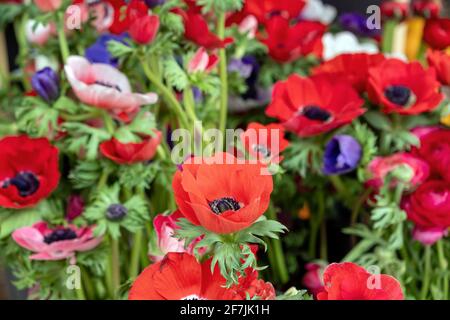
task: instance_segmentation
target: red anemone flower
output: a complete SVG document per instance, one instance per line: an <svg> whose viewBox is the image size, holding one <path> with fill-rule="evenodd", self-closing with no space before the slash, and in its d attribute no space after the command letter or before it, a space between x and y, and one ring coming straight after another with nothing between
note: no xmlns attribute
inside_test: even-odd
<svg viewBox="0 0 450 320"><path fill-rule="evenodd" d="M286 81L280 81L275 84L273 93L272 102L266 109L266 115L279 119L287 130L294 132L301 137L305 137L317 135L348 124L365 112L362 106L364 102L358 95L348 82L333 81L336 79L328 76L314 76L307 79L295 74L289 77Z"/></svg>
<svg viewBox="0 0 450 320"><path fill-rule="evenodd" d="M246 293L252 297L256 295L263 299L274 298L275 294L272 286L263 282L264 285L254 277L254 273L251 273L250 279L241 278L239 284L229 288L225 288L226 281L220 273L218 265L216 265L213 272L211 272L211 259L199 264L195 257L187 253L168 253L163 260L148 267L139 275L133 284L128 297L131 300L242 300L246 299Z"/></svg>
<svg viewBox="0 0 450 320"><path fill-rule="evenodd" d="M438 80L444 85L450 85L450 55L445 52L440 51L436 50L428 50L427 55L427 59L430 67L434 68L436 72Z"/></svg>
<svg viewBox="0 0 450 320"><path fill-rule="evenodd" d="M267 20L274 16L278 15L288 19L293 19L297 18L300 14L306 3L306 1L300 0L246 0L243 11L248 15L252 15L256 17L260 23L264 23Z"/></svg>
<svg viewBox="0 0 450 320"><path fill-rule="evenodd" d="M217 35L210 31L207 22L203 16L199 13L192 9L185 11L179 8L173 9L173 12L180 15L183 18L185 30L185 38L209 50L226 47L226 46L234 41L233 38L228 37L222 40Z"/></svg>
<svg viewBox="0 0 450 320"><path fill-rule="evenodd" d="M262 162L276 163L280 163L283 158L280 154L283 151L288 147L289 141L284 138L285 128L279 124L271 124L266 126L258 123L252 122L248 126L246 131L241 134L241 139L246 149L252 157L264 161Z"/></svg>
<svg viewBox="0 0 450 320"><path fill-rule="evenodd" d="M127 11L127 3L123 0L108 0L109 4L110 3L113 8L114 14L114 18L113 22L109 28L109 31L114 34L120 34L126 31L129 25L129 24L126 11Z"/></svg>
<svg viewBox="0 0 450 320"><path fill-rule="evenodd" d="M276 61L282 63L290 62L297 59L302 56L306 56L311 54L319 58L322 56L323 47L322 42L322 37L326 30L326 26L320 22L308 21L302 21L298 22L294 25L290 24L289 20L280 16L274 16L267 22L266 29L266 36L260 36L261 42L266 45L269 51L269 55Z"/></svg>
<svg viewBox="0 0 450 320"><path fill-rule="evenodd" d="M369 99L374 103L380 106L385 113L396 113L404 115L414 115L430 111L438 107L443 98L443 94L439 93L440 85L436 78L435 71L431 68L427 70L418 62L407 63L396 59L387 59L369 70L368 91Z"/></svg>
<svg viewBox="0 0 450 320"><path fill-rule="evenodd" d="M430 47L434 49L441 50L445 49L450 46L450 19L446 18L439 18L435 19L431 19L427 20L424 30L424 40Z"/></svg>
<svg viewBox="0 0 450 320"><path fill-rule="evenodd" d="M58 149L50 144L46 138L33 139L23 135L21 136L11 136L0 139L0 207L12 208L17 209L33 206L46 197L55 190L59 182L60 175L58 167Z"/></svg>
<svg viewBox="0 0 450 320"><path fill-rule="evenodd" d="M350 54L342 54L318 66L311 71L313 75L327 74L342 78L350 82L359 93L362 93L366 90L368 74L370 68L375 66L385 60L384 54L377 54L357 53L353 54L349 53Z"/></svg>
<svg viewBox="0 0 450 320"><path fill-rule="evenodd" d="M118 139L113 138L100 144L100 150L102 154L109 159L117 163L122 164L132 164L145 161L151 160L154 156L162 138L162 133L157 130L153 130L154 136L148 136L144 138L142 142L138 143L121 143Z"/></svg>
<svg viewBox="0 0 450 320"><path fill-rule="evenodd" d="M325 269L323 277L324 287L325 291L318 293L317 300L403 300L404 298L400 282L391 276L382 274L371 274L363 268L353 263L346 262L344 263L335 263L331 264Z"/></svg>
<svg viewBox="0 0 450 320"><path fill-rule="evenodd" d="M232 233L248 227L253 223L267 210L270 200L270 195L273 189L272 176L264 174L267 169L264 164L236 159L233 155L225 153L219 153L209 158L192 157L184 163L181 170L175 173L172 184L174 191L176 203L184 217L194 224L202 226L206 229L219 234Z"/></svg>

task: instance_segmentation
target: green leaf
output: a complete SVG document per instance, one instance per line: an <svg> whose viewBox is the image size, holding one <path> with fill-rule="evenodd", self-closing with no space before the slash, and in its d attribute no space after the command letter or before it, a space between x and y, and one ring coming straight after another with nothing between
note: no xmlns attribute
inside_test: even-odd
<svg viewBox="0 0 450 320"><path fill-rule="evenodd" d="M187 75L174 58L170 58L164 61L164 76L167 82L170 86L175 87L178 91L182 91L188 86L189 82Z"/></svg>
<svg viewBox="0 0 450 320"><path fill-rule="evenodd" d="M69 98L65 96L61 96L53 105L53 108L59 111L64 112L71 114L76 114L80 111L80 107L79 106L76 102Z"/></svg>
<svg viewBox="0 0 450 320"><path fill-rule="evenodd" d="M1 218L0 223L0 239L7 237L15 230L22 227L29 226L41 220L41 214L38 208L30 208L32 209L18 210L10 210L10 211L5 218ZM3 215L4 213L0 213Z"/></svg>
<svg viewBox="0 0 450 320"><path fill-rule="evenodd" d="M1 5L0 3L0 29L4 29L5 28L7 24L12 22L21 14L25 7L21 5L15 4L2 3Z"/></svg>
<svg viewBox="0 0 450 320"><path fill-rule="evenodd" d="M133 53L134 49L128 45L125 44L119 41L111 40L107 42L107 47L112 56L118 58L127 56Z"/></svg>
<svg viewBox="0 0 450 320"><path fill-rule="evenodd" d="M373 127L380 130L385 131L391 131L392 129L392 124L390 119L385 115L377 111L367 111L363 116L366 121Z"/></svg>
<svg viewBox="0 0 450 320"><path fill-rule="evenodd" d="M211 11L215 12L224 13L222 12L238 11L242 9L244 1L242 0L197 0L197 4L202 7L203 14L204 13L211 12Z"/></svg>
<svg viewBox="0 0 450 320"><path fill-rule="evenodd" d="M85 153L85 158L88 160L93 160L97 159L99 144L102 142L111 138L111 135L102 129L95 128L83 123L67 122L62 125L68 131L69 137L65 139L64 143L67 150L77 155L81 153Z"/></svg>

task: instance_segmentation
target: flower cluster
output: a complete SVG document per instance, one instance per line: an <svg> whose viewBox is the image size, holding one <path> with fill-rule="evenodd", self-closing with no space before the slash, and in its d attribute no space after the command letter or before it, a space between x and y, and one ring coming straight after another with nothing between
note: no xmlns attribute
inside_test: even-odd
<svg viewBox="0 0 450 320"><path fill-rule="evenodd" d="M380 27L371 27L376 20L354 12L340 12L319 0L35 0L0 4L0 28L13 23L19 51L16 70L0 70L0 255L17 278L17 289L28 289L30 299L230 300L368 300L449 299L449 283L450 173L450 21L437 0L382 1ZM66 284L67 268L77 266L83 272L76 289Z"/></svg>

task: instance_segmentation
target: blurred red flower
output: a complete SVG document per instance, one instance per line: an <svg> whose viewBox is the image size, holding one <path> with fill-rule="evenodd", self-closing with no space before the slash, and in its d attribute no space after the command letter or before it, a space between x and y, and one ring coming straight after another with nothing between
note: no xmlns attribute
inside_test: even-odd
<svg viewBox="0 0 450 320"><path fill-rule="evenodd" d="M286 81L280 81L276 83L274 88L272 102L266 109L266 115L279 119L287 130L294 132L301 137L314 136L334 129L350 123L366 111L362 107L363 101L349 83L335 81L335 78L328 76L314 76L307 79L295 74L289 77Z"/></svg>
<svg viewBox="0 0 450 320"><path fill-rule="evenodd" d="M424 31L424 40L430 47L434 49L441 50L445 49L450 46L450 19L446 18L438 18L434 19L428 19L425 26Z"/></svg>
<svg viewBox="0 0 450 320"><path fill-rule="evenodd" d="M186 11L179 8L177 8L172 11L178 14L183 18L185 30L185 38L209 50L226 47L229 44L234 42L233 38L228 37L222 40L217 35L210 31L207 22L203 16L194 9L190 9Z"/></svg>
<svg viewBox="0 0 450 320"><path fill-rule="evenodd" d="M424 230L439 228L444 232L450 227L450 183L442 180L430 180L419 186L415 192L405 197L402 202L402 208L408 213L408 219L414 222L419 229Z"/></svg>
<svg viewBox="0 0 450 320"><path fill-rule="evenodd" d="M323 50L322 37L326 30L326 26L320 22L308 21L301 21L291 26L289 19L280 16L274 16L267 22L266 29L266 35L259 35L260 41L267 46L270 56L276 61L282 63L290 62L302 56L306 56L310 54L320 58Z"/></svg>
<svg viewBox="0 0 450 320"><path fill-rule="evenodd" d="M138 143L121 143L118 139L113 138L100 144L100 150L102 154L109 159L120 164L131 164L151 160L154 156L161 141L162 133L157 130L153 130L154 136L148 136L144 137L142 142Z"/></svg>
<svg viewBox="0 0 450 320"><path fill-rule="evenodd" d="M407 63L396 59L387 59L369 70L368 91L369 99L374 103L380 106L383 112L388 113L396 113L404 115L414 115L433 110L438 107L444 97L439 91L440 85L436 78L435 71L431 68L427 70L418 62Z"/></svg>
<svg viewBox="0 0 450 320"><path fill-rule="evenodd" d="M252 121L247 127L246 131L241 134L241 139L245 148L253 158L261 160L265 163L280 163L283 158L280 153L288 147L289 141L284 138L285 129L281 124L275 124L263 125Z"/></svg>
<svg viewBox="0 0 450 320"><path fill-rule="evenodd" d="M11 136L5 137L0 140L0 207L13 208L18 209L33 206L53 192L58 185L60 177L58 166L58 149L50 144L46 138L41 138L33 139L23 135L21 136Z"/></svg>
<svg viewBox="0 0 450 320"><path fill-rule="evenodd" d="M436 50L428 50L427 55L427 59L430 67L434 68L436 72L438 80L444 85L450 85L450 55L444 52Z"/></svg>
<svg viewBox="0 0 450 320"><path fill-rule="evenodd" d="M247 15L252 15L256 17L260 23L264 23L271 18L278 15L288 19L294 19L299 17L300 13L304 7L307 1L299 0L246 0L244 6L243 11Z"/></svg>
<svg viewBox="0 0 450 320"><path fill-rule="evenodd" d="M391 276L382 274L371 274L363 268L353 263L347 262L343 263L334 263L329 265L324 271L323 280L326 289L317 295L317 300L403 300L404 298L400 282Z"/></svg>
<svg viewBox="0 0 450 320"><path fill-rule="evenodd" d="M315 75L328 74L333 76L340 77L350 82L355 89L360 93L363 93L366 89L369 71L370 68L375 66L385 60L384 54L377 54L357 53L353 54L349 53L350 54L342 54L316 67L312 70L312 74Z"/></svg>
<svg viewBox="0 0 450 320"><path fill-rule="evenodd" d="M266 168L263 164L238 161L233 155L224 153L218 153L214 156L209 158L201 158L195 157L187 160L182 166L181 171L177 171L174 176L172 185L174 190L176 203L184 217L194 224L199 225L210 231L221 234L232 233L248 227L253 223L267 210L270 200L270 195L273 189L272 176L262 174Z"/></svg>

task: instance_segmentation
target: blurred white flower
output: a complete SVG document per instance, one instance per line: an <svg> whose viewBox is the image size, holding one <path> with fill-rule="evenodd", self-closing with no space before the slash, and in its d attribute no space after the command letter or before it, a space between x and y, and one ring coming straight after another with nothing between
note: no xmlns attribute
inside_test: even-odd
<svg viewBox="0 0 450 320"><path fill-rule="evenodd" d="M357 37L353 33L345 31L346 32L341 32L334 35L330 33L327 33L323 36L322 41L324 47L323 58L325 60L329 60L341 54L348 53L365 53L374 54L379 52L377 44L371 41L367 41L362 43L359 42Z"/></svg>
<svg viewBox="0 0 450 320"><path fill-rule="evenodd" d="M52 35L54 28L51 24L47 24L45 25L35 20L29 19L31 20L28 20L25 26L25 33L27 40L31 43L38 45L44 45L47 41Z"/></svg>
<svg viewBox="0 0 450 320"><path fill-rule="evenodd" d="M325 4L320 0L309 0L301 13L300 18L304 20L317 21L326 24L330 24L335 18L337 14L336 8L330 5Z"/></svg>

